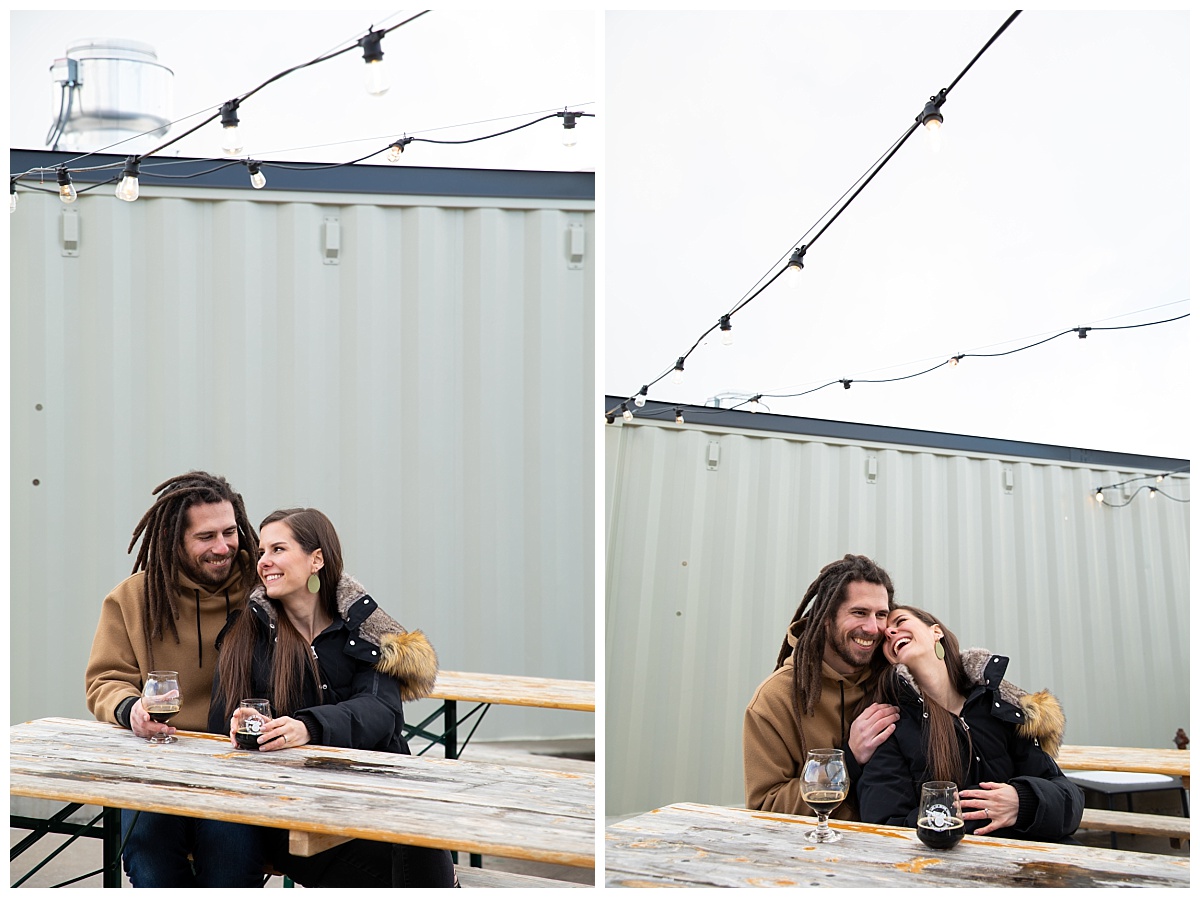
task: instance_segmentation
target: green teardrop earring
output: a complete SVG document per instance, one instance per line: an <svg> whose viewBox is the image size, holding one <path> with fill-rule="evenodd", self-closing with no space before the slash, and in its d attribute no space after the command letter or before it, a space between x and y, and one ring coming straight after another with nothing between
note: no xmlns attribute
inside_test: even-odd
<svg viewBox="0 0 1200 898"><path fill-rule="evenodd" d="M312 594L317 594L320 590L320 580L317 573L312 573L309 577L306 584L308 591Z"/></svg>
<svg viewBox="0 0 1200 898"><path fill-rule="evenodd" d="M939 640L935 643L934 652L936 657L940 660L945 660L945 650L941 641Z"/></svg>

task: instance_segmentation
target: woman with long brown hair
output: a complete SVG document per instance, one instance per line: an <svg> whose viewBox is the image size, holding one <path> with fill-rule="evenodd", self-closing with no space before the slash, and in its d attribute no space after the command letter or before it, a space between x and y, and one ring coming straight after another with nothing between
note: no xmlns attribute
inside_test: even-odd
<svg viewBox="0 0 1200 898"><path fill-rule="evenodd" d="M880 680L879 699L899 706L901 714L894 733L878 748L864 769L858 790L861 818L867 822L915 827L922 783L944 780L958 784L965 832L1044 841L1062 841L1076 831L1084 808L1084 793L1061 772L1054 760L1062 741L1065 719L1057 699L1047 691L1029 695L1003 679L1009 659L978 648L962 652L954 634L931 613L903 605L889 612L883 654L893 668Z"/></svg>
<svg viewBox="0 0 1200 898"><path fill-rule="evenodd" d="M340 542L329 518L315 509L294 508L273 512L259 526L258 585L249 594L246 611L233 619L217 642L220 650L209 719L210 732L227 733L234 744L244 697L268 697L273 715L257 736L258 751L281 751L310 743L409 754L403 735L402 702L428 695L436 678L437 661L432 647L420 631L408 632L386 614L355 580L344 573ZM456 885L449 851L353 840L305 859L288 854L286 830L248 828L247 837L260 840L266 862L304 886L416 886L449 887Z"/></svg>

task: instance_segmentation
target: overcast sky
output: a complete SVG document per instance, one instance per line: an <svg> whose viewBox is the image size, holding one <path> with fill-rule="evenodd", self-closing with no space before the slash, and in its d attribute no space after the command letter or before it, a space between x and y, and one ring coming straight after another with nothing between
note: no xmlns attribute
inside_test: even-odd
<svg viewBox="0 0 1200 898"><path fill-rule="evenodd" d="M503 130L566 107L597 113L596 16L592 12L431 11L385 36L381 46L392 87L380 98L365 92L363 52L357 47L335 59L291 73L247 99L239 114L247 142L243 155L262 159L337 162L358 158L404 134L443 140L464 140ZM422 11L288 11L17 11L10 13L11 148L42 149L58 101L48 70L73 41L89 38L118 38L151 44L161 64L174 71L174 119L205 112L173 128L168 140L200 122L226 101L251 90L278 73L357 41L369 30L390 27ZM563 147L559 120L547 121L509 135L462 146L410 145L402 157L403 164L490 169L594 170L603 147L602 134L591 117L579 123L580 143L569 150ZM165 152L202 158L222 156L219 122L213 122Z"/></svg>
<svg viewBox="0 0 1200 898"><path fill-rule="evenodd" d="M660 380L650 398L698 405L721 392L797 393L836 379L883 379L918 372L961 352L1002 352L1077 326L1117 326L1170 318L1189 313L1189 17L1187 13L1049 13L1025 11L947 95L940 150L915 133L809 250L797 290L778 281L732 318L734 345L722 346L715 333L687 359L683 386ZM606 18L605 299L605 392L627 397L671 367L707 329L781 266L792 248L813 238L824 216L900 137L931 96L954 80L1011 13L1003 12L609 13ZM1194 404L1188 362L1190 318L1171 325L1067 336L1010 356L974 359L899 383L836 385L801 398L763 400L777 413L1174 457L1188 457Z"/></svg>

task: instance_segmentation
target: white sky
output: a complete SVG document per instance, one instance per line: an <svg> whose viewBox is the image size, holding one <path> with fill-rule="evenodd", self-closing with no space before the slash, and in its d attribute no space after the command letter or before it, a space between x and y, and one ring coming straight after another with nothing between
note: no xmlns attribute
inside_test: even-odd
<svg viewBox="0 0 1200 898"><path fill-rule="evenodd" d="M732 320L735 343L722 347L715 333L689 357L681 387L664 378L649 394L653 400L698 404L723 391L794 393L840 378L889 378L922 370L959 352L1005 351L1078 325L1114 326L1169 318L1189 312L1189 17L1187 13L1048 13L1026 10L973 66L947 97L941 151L936 152L918 131L809 250L799 290L777 281ZM605 301L605 392L627 397L668 369L713 324L783 262L807 231L899 138L932 94L950 85L1012 11L899 13L609 13L606 18ZM974 359L901 383L838 385L795 400L765 400L776 413L1186 458L1195 405L1188 362L1190 319L1156 327L1068 336L1005 358Z"/></svg>
<svg viewBox="0 0 1200 898"><path fill-rule="evenodd" d="M363 88L365 64L357 47L335 59L292 73L248 98L239 113L247 142L243 155L261 159L334 162L354 160L404 134L443 140L464 140L507 129L564 107L598 114L579 123L580 143L569 150L562 145L560 121L546 121L510 135L456 147L413 143L401 157L404 165L500 169L594 171L603 146L595 69L597 21L593 12L434 11L390 33L381 43L392 86L386 96L373 97ZM73 41L86 38L122 38L151 44L160 62L174 72L174 119L205 111L174 128L167 140L200 122L226 101L247 92L282 71L355 42L371 28L388 28L421 10L289 11L15 11L10 14L10 148L42 149L58 100L48 69ZM221 157L220 126L216 121L164 151L168 156ZM368 164L386 164L382 155Z"/></svg>

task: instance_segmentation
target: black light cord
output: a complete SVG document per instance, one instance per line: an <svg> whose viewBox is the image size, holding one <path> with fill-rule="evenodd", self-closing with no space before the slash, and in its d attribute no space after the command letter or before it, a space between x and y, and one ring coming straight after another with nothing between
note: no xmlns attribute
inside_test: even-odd
<svg viewBox="0 0 1200 898"><path fill-rule="evenodd" d="M1130 325L1102 327L1078 327L1065 330L1047 338L1005 352L989 353L962 353L922 371L896 377L883 379L837 379L800 393L786 394L763 393L757 394L755 398L798 398L841 383L848 390L851 383L889 383L901 381L924 375L964 358L985 357L1002 357L1026 350L1044 344L1067 334L1083 331L1118 330L1150 326L1174 322L1190 316L1190 312L1186 314L1167 319ZM730 407L735 409L755 399L749 399Z"/></svg>
<svg viewBox="0 0 1200 898"><path fill-rule="evenodd" d="M812 246L857 197L898 151L920 124L920 115L883 156L853 193L821 228L813 238L804 245L806 249ZM931 99L940 108L950 91L983 54L1000 36L1022 11L1014 12L990 38L952 82ZM730 318L769 287L787 268L780 269L748 297L742 301L724 317ZM686 360L708 335L719 326L719 322L708 328L679 360ZM617 406L605 413L606 418L614 415L621 408ZM646 385L652 385L662 379L665 373ZM636 393L626 401L635 399Z"/></svg>

